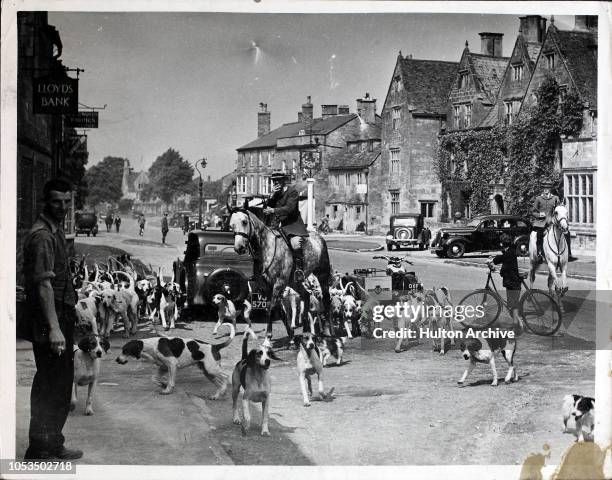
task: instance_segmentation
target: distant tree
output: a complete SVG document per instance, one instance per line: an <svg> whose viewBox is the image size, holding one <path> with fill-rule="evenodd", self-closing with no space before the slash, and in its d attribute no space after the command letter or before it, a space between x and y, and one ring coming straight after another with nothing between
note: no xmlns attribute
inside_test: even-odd
<svg viewBox="0 0 612 480"><path fill-rule="evenodd" d="M154 161L149 170L150 189L145 189L145 195L156 196L166 203L172 203L176 195L188 193L191 187L193 174L193 167L176 151L170 148Z"/></svg>
<svg viewBox="0 0 612 480"><path fill-rule="evenodd" d="M103 202L118 203L122 196L122 192L121 188L124 162L125 158L107 156L98 164L93 166L87 170L85 177L88 187L88 194L87 201L91 204L97 204Z"/></svg>
<svg viewBox="0 0 612 480"><path fill-rule="evenodd" d="M76 192L75 199L76 209L82 209L84 204L88 196L88 185L85 178L86 172L85 166L88 160L87 142L83 141L83 137L76 136L72 128L66 136L68 140L65 146L65 167L60 174L71 182ZM74 135L70 135L69 133L74 133Z"/></svg>

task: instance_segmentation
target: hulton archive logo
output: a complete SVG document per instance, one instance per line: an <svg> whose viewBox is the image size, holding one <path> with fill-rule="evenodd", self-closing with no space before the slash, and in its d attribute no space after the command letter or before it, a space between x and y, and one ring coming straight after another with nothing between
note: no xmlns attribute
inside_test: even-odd
<svg viewBox="0 0 612 480"><path fill-rule="evenodd" d="M374 292L376 295L380 295L382 292L389 291L390 291L390 288L386 287L387 288L380 286L382 285L377 285L373 288L367 290L370 292Z"/></svg>

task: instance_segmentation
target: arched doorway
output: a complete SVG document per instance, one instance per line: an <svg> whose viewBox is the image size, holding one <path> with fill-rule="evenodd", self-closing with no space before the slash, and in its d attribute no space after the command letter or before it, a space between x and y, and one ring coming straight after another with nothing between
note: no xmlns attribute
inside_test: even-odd
<svg viewBox="0 0 612 480"><path fill-rule="evenodd" d="M495 214L503 214L504 212L504 202L503 198L501 194L496 194L494 197L494 210L496 210L491 213Z"/></svg>

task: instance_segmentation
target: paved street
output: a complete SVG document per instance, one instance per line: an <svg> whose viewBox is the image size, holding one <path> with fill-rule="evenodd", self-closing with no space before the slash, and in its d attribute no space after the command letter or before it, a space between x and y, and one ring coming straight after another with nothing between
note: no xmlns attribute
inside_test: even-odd
<svg viewBox="0 0 612 480"><path fill-rule="evenodd" d="M561 433L560 404L565 393L594 394L594 370L594 282L570 278L562 336L547 338L526 334L520 337L515 362L521 380L517 383L490 388L490 369L478 365L465 389L458 388L456 383L466 366L456 349L442 356L432 352L430 341L409 345L404 353L393 353L393 340L349 339L344 365L325 369L325 388L336 388L333 402L314 402L310 408L303 408L293 352L281 348L278 353L282 360L272 365L271 438L260 438L255 427L245 439L231 420L231 394L216 402L207 399L214 386L195 368L179 371L174 395L162 396L150 379L153 368L149 363L133 361L121 366L114 361L125 340L116 334L111 337L112 350L102 361L102 372L94 404L95 416L83 416L85 389L81 389L77 410L71 415L64 430L69 444L84 448L83 464L280 464L285 465L518 464L531 452L541 452L545 442L552 448L551 463L558 462L561 454L572 442L574 437ZM150 219L143 237L138 237L136 220L124 218L121 234L106 233L103 224L98 238L77 237L78 245L105 244L123 249L148 265L164 265L169 275L172 260L183 256L184 238L180 229L170 229L167 246L162 246L159 224ZM447 286L452 290L468 291L485 285L486 271L482 268L446 263L426 252L412 252L415 270L425 285ZM29 413L29 390L34 369L29 343L17 342L17 457L25 451ZM343 272L358 267L384 267L386 263L371 258L375 253L331 250L333 267ZM212 335L212 322L181 323L172 334L218 342ZM222 365L229 374L239 356L243 327L239 325L236 340L222 352ZM155 326L142 322L139 336L155 335ZM507 371L500 359L496 365L501 378ZM537 287L545 288L545 277L537 277ZM277 324L274 337L281 338L283 327ZM257 324L256 332L263 332L264 324ZM253 423L257 425L260 417L257 412Z"/></svg>

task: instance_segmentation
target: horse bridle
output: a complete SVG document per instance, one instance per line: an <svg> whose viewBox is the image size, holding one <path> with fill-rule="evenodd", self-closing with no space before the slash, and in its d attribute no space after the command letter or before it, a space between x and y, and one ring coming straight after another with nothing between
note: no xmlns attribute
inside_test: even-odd
<svg viewBox="0 0 612 480"><path fill-rule="evenodd" d="M248 233L234 231L234 236L240 236L246 239L247 243L247 248L250 254L254 257L254 252L250 242L250 237L254 229L254 228L250 214L252 213L247 210L242 211L245 213L248 219L249 229ZM274 252L270 261L270 262L266 268L262 269L262 274L266 274L271 266L276 254L277 242L277 238L274 234ZM268 226L264 224L264 228L271 230Z"/></svg>
<svg viewBox="0 0 612 480"><path fill-rule="evenodd" d="M557 257L557 263L560 263L560 256L564 253L567 246L561 251L561 240L564 234L563 231L558 239L555 232L556 229L552 229L553 237L554 238L557 250L556 252L554 251L550 241L549 237L547 237L547 242L549 246L553 252ZM554 214L552 220L552 225L555 225L562 231L562 229L560 225L560 220ZM566 221L567 224L567 218L563 217Z"/></svg>

